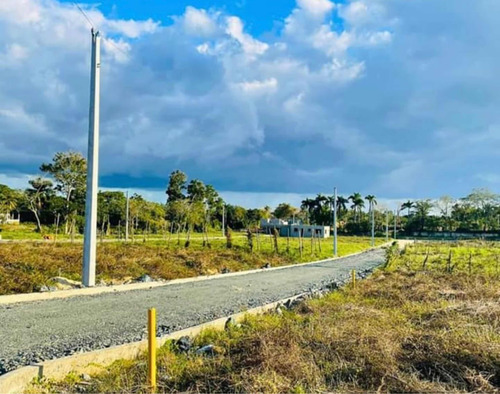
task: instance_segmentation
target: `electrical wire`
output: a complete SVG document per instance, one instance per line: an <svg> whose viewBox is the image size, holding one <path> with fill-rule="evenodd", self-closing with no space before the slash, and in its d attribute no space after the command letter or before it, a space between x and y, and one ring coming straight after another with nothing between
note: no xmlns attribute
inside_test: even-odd
<svg viewBox="0 0 500 394"><path fill-rule="evenodd" d="M97 30L94 24L88 15L79 5L79 4L74 1L72 1L72 2L78 9L89 24L92 29ZM112 39L108 37L102 32L101 33L101 34L104 40L113 47L120 52L125 55L128 56L129 54L122 49L117 46Z"/></svg>
<svg viewBox="0 0 500 394"><path fill-rule="evenodd" d="M82 14L89 24L92 29L96 29L91 19L90 18L80 6L74 1L72 1L73 3L78 9Z"/></svg>
<svg viewBox="0 0 500 394"><path fill-rule="evenodd" d="M117 50L123 54L127 56L130 54L128 53L122 49L117 46L112 39L103 34L103 37L106 43L108 43L112 46Z"/></svg>

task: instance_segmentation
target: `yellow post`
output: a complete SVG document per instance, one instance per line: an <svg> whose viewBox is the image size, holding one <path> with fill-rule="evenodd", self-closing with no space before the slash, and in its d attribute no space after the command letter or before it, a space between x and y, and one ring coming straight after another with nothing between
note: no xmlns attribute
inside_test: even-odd
<svg viewBox="0 0 500 394"><path fill-rule="evenodd" d="M356 285L356 272L357 271L353 270L351 272L352 286L353 290L354 289Z"/></svg>
<svg viewBox="0 0 500 394"><path fill-rule="evenodd" d="M152 308L148 310L148 382L152 393L156 393L156 374L157 370L156 365L156 309Z"/></svg>

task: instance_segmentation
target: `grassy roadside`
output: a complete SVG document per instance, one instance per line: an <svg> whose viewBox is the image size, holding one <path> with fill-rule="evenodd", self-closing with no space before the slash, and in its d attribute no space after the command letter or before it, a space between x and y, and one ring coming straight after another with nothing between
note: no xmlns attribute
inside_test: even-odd
<svg viewBox="0 0 500 394"><path fill-rule="evenodd" d="M497 246L475 243L463 243L455 245L442 245L432 255L428 251L434 244L410 246L402 256L392 250L388 255L388 266L368 279L358 283L355 289L347 287L319 299L312 299L282 313L247 318L242 325L222 332L209 330L195 339L194 350L206 344L214 344L215 356L199 355L194 352L181 352L174 343L168 343L159 352L159 392L291 392L298 393L323 391L360 392L469 392L473 391L500 392L500 276L494 271ZM67 392L147 392L145 357L130 361L118 361L84 382L77 374L71 374L62 382L43 381L30 389L30 393ZM477 256L475 270L469 271L469 265L458 264L450 271L448 262L450 249L455 256ZM423 265L423 261L428 253L435 263Z"/></svg>
<svg viewBox="0 0 500 394"><path fill-rule="evenodd" d="M211 239L209 248L200 238L192 238L189 248L185 248L183 241L179 247L176 240L127 243L102 243L98 245L97 268L97 281L117 284L147 274L156 279L166 280L219 273L226 269L232 272L260 268L268 262L272 267L327 258L332 256L332 239L322 240L311 245L310 240L304 240L302 255L299 250L299 243L297 239L278 238L278 253L274 252L273 238L261 236L253 241L253 252L249 247L246 237L234 237L232 248L227 249L225 239ZM0 295L39 291L42 286L50 286L52 277L61 276L74 280L81 280L82 254L82 244L60 243L49 243L8 243L0 244ZM339 237L339 256L360 252L370 247L370 239L365 237ZM377 245L384 243L384 239L377 239Z"/></svg>

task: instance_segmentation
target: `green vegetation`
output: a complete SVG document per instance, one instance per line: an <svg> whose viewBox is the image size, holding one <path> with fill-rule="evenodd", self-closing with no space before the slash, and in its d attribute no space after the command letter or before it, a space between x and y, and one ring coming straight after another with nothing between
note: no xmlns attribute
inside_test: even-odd
<svg viewBox="0 0 500 394"><path fill-rule="evenodd" d="M287 220L293 218L300 222L319 225L332 225L333 196L319 194L314 198L308 198L302 201L300 209L285 202L278 205L274 211L269 207L250 209L226 203L213 186L196 179L189 180L187 175L178 169L171 173L166 189L166 204L148 201L138 194L130 196L128 222L131 237L152 236L161 236L166 233L188 233L188 239L195 233L207 234L221 229L222 224L234 230L255 230L259 225L260 220L273 217ZM381 204L377 205L376 197L372 195L363 196L357 192L347 197L337 196L338 232L345 235L370 235L372 230L381 237L386 234L388 223L391 231L395 222L398 233L408 235L425 231L437 231L482 232L500 235L500 197L486 189L475 189L466 197L458 199L445 196L437 200L408 201L399 205L395 212L391 212ZM5 185L0 185L0 229L10 214L20 214L23 222L37 223L34 227L40 238L57 234L75 238L84 231L84 215L86 163L85 158L78 152L60 152L55 154L51 162L40 165L41 175L29 181L26 190L14 190ZM100 237L121 238L125 237L127 197L120 191L100 191L98 198L98 226ZM29 238L36 238L35 234L27 234Z"/></svg>
<svg viewBox="0 0 500 394"><path fill-rule="evenodd" d="M393 248L387 249L388 265L368 279L358 282L355 289L348 286L323 298L309 300L282 314L271 314L247 318L241 326L233 326L224 332L208 330L195 339L195 348L207 344L214 344L215 356L198 355L194 352L181 353L172 341L161 349L158 356L159 372L158 391L163 392L289 392L299 393L326 391L349 392L498 392L500 388L500 309L498 303L500 291L500 277L496 271L496 258L500 249L498 245L479 243L423 244L409 247L402 255ZM30 388L31 393L62 392L118 392L147 393L145 356L135 360L114 362L85 382L75 373L62 382L43 381ZM473 269L459 261L468 261L471 252ZM450 271L448 260L451 251L453 267Z"/></svg>
<svg viewBox="0 0 500 394"><path fill-rule="evenodd" d="M298 239L277 238L278 253L275 249L275 240L271 236L253 235L251 245L245 233L232 233L231 248L227 248L226 239L205 239L201 234L191 238L189 248L184 247L186 238L175 238L145 242L103 242L98 245L97 266L97 281L104 281L108 283L122 283L146 274L156 279L172 279L220 273L224 268L234 271L260 268L268 261L272 267L328 258L332 256L332 241L328 239L319 240L313 239L304 240L301 254ZM61 276L74 280L81 280L82 258L82 244L66 242L55 243L48 241L41 243L5 243L0 246L0 295L39 291L42 286L50 286L52 277ZM365 250L371 245L368 237L339 237L339 255L342 256ZM383 243L382 239L377 239L377 245Z"/></svg>

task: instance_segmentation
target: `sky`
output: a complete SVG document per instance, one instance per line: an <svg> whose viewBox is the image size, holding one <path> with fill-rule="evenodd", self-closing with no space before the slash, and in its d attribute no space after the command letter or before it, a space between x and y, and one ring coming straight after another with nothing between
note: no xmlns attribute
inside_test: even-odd
<svg viewBox="0 0 500 394"><path fill-rule="evenodd" d="M485 187L500 193L498 154L500 147L500 32L497 21L500 9L498 0L452 1L418 0L362 0L334 2L329 0L235 0L147 0L78 2L102 34L101 93L100 187L107 189L134 190L162 202L169 174L177 168L216 187L229 202L250 207L277 204L283 200L298 205L303 197L331 192L335 185L345 196L354 192L374 194L388 203L413 198L435 198L447 194L458 198L469 193L472 188ZM89 24L72 1L44 0L1 0L0 5L0 183L22 188L57 151L75 150L87 154L90 53Z"/></svg>

